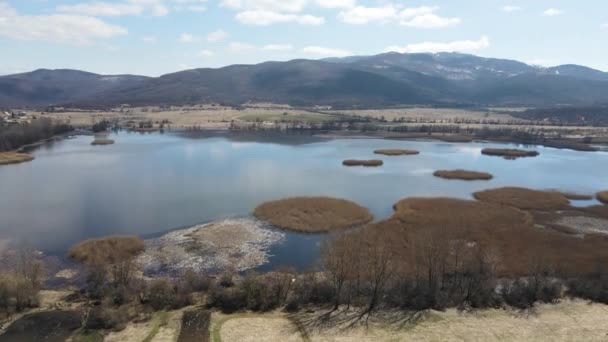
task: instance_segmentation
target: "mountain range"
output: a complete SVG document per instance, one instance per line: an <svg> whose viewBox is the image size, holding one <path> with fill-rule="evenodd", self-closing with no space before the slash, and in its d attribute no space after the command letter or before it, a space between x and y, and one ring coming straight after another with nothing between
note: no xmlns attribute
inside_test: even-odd
<svg viewBox="0 0 608 342"><path fill-rule="evenodd" d="M251 102L270 102L304 106L319 105L361 108L419 104L453 106L518 106L543 107L563 105L584 106L608 103L608 73L578 65L564 65L548 68L534 66L513 60L489 58L457 53L405 54L391 52L372 56L357 56L316 60L299 59L283 62L268 62L252 65L233 65L216 69L206 68L187 70L156 77L129 75L102 75L76 70L54 70L42 69L31 72L0 77L0 107L43 107L51 105L65 105L87 108L105 108L121 104L142 105L175 105L212 102L235 105Z"/></svg>

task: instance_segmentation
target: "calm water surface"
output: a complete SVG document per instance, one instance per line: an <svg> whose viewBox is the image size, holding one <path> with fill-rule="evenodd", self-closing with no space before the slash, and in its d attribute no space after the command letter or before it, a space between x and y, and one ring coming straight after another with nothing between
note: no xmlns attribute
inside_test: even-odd
<svg viewBox="0 0 608 342"><path fill-rule="evenodd" d="M488 188L510 185L589 193L608 188L608 152L589 153L538 147L541 156L513 161L480 155L481 148L500 144L423 142L361 139L357 140L334 140L295 145L275 143L266 139L255 142L245 142L223 137L195 139L174 134L136 134L121 132L109 137L116 140L116 144L109 146L91 146L92 137L82 136L58 142L34 151L35 162L0 167L0 239L25 239L48 252L63 254L71 244L83 239L114 234L137 234L145 236L213 220L250 215L254 207L261 202L292 196L317 195L347 198L369 208L379 220L392 214L392 205L401 198L412 196L443 196L470 198L472 192ZM319 237L290 234L286 243L275 248L271 264L303 265L315 255ZM402 157L382 157L386 164L379 168L347 168L340 165L344 158L377 158L372 151L380 148L409 148L421 151L420 156ZM434 170L460 168L484 171L494 174L495 179L489 182L448 181L431 176Z"/></svg>

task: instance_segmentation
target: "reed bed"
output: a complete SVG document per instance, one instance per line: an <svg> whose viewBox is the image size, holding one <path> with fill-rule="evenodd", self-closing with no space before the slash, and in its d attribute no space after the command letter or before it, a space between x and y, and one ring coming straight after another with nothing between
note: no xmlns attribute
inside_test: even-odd
<svg viewBox="0 0 608 342"><path fill-rule="evenodd" d="M599 201L605 204L608 204L608 191L604 191L602 192L598 192L596 196Z"/></svg>
<svg viewBox="0 0 608 342"><path fill-rule="evenodd" d="M539 155L539 152L535 151L512 149L487 148L486 148L480 152L485 155L492 156L499 156L511 160L524 157L535 157Z"/></svg>
<svg viewBox="0 0 608 342"><path fill-rule="evenodd" d="M549 229L536 228L534 218L530 213L516 208L493 203L445 198L409 198L395 204L395 214L390 218L365 228L386 236L389 248L395 248L394 252L400 254L406 268L416 266L415 246L427 248L440 248L445 242L445 248L453 253L469 246L479 245L484 250L494 256L498 275L508 277L527 275L533 272L541 259L544 266L558 269L566 275L588 274L594 271L598 262L608 262L608 234L589 234L582 237L577 237Z"/></svg>
<svg viewBox="0 0 608 342"><path fill-rule="evenodd" d="M591 200L595 197L592 195L579 193L567 192L555 191L561 194L565 197L570 200Z"/></svg>
<svg viewBox="0 0 608 342"><path fill-rule="evenodd" d="M0 152L0 165L4 165L15 164L26 162L34 160L34 157L29 154L25 153L7 152Z"/></svg>
<svg viewBox="0 0 608 342"><path fill-rule="evenodd" d="M75 245L69 250L68 255L71 259L87 264L115 264L134 257L143 252L145 248L143 240L135 236L111 236L105 238L85 240Z"/></svg>
<svg viewBox="0 0 608 342"><path fill-rule="evenodd" d="M268 222L274 226L284 229L298 232L313 233L320 233L343 229L362 225L371 221L373 217L369 210L353 202L347 200L324 197L297 197L263 203L254 209L254 216L260 220Z"/></svg>
<svg viewBox="0 0 608 342"><path fill-rule="evenodd" d="M375 150L374 153L377 154L389 156L395 156L412 155L416 155L420 154L420 152L416 150L406 149L382 149L378 150Z"/></svg>
<svg viewBox="0 0 608 342"><path fill-rule="evenodd" d="M439 170L434 172L434 176L437 177L452 180L464 180L468 181L479 180L489 180L493 179L493 175L489 173L483 172L471 171L459 169L457 170Z"/></svg>
<svg viewBox="0 0 608 342"><path fill-rule="evenodd" d="M344 166L353 167L357 166L370 167L378 167L383 165L383 161L381 160L357 160L352 159L348 160L344 160L343 163Z"/></svg>
<svg viewBox="0 0 608 342"><path fill-rule="evenodd" d="M553 210L568 209L570 201L564 195L558 192L548 191L542 191L516 187L503 187L505 188L492 189L474 193L474 197L480 201L504 205L526 210Z"/></svg>
<svg viewBox="0 0 608 342"><path fill-rule="evenodd" d="M93 145L110 145L115 143L115 141L111 139L103 138L98 138L100 139L96 139L90 144Z"/></svg>

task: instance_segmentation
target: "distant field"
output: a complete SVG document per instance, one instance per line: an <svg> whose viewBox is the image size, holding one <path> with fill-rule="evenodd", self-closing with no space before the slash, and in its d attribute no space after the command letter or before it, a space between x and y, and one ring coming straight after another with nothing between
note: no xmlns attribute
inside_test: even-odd
<svg viewBox="0 0 608 342"><path fill-rule="evenodd" d="M283 111L283 113L277 113L273 110L264 110L259 113L252 113L241 116L238 119L242 121L253 122L259 121L270 122L279 121L277 122L286 121L316 122L335 121L338 117L332 115L294 111Z"/></svg>
<svg viewBox="0 0 608 342"><path fill-rule="evenodd" d="M365 117L368 116L378 119L382 117L389 121L402 118L406 119L419 118L423 118L431 120L462 119L476 119L497 120L502 122L506 122L514 120L521 121L526 121L507 114L502 114L491 111L460 109L438 108L415 108L389 109L367 110L347 110L325 111L328 113L343 114L347 114Z"/></svg>

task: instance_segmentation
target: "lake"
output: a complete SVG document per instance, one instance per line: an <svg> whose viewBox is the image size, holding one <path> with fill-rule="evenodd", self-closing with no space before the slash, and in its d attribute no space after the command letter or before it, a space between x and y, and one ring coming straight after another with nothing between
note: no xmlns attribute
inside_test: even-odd
<svg viewBox="0 0 608 342"><path fill-rule="evenodd" d="M509 185L587 193L592 193L608 188L608 152L580 152L534 146L541 153L539 157L510 160L480 155L483 147L523 148L515 144L447 143L431 141L404 141L373 139L348 139L322 140L299 136L293 139L255 138L244 139L220 134L210 137L195 137L185 134L146 134L119 132L109 136L117 142L108 146L91 146L92 136L79 136L49 144L32 151L36 159L29 163L0 167L0 239L24 239L50 254L63 254L73 243L88 238L119 234L137 234L144 237L153 236L180 227L185 227L229 217L242 217L250 215L255 206L265 201L294 196L319 195L350 199L370 209L378 220L392 215L392 205L400 199L413 196L442 196L469 198L474 191ZM286 241L273 249L269 267L284 264L303 267L315 258L321 237L288 233ZM432 174L435 170L460 168L490 172L496 177L490 182L451 181L435 178ZM377 168L348 168L341 165L343 159L384 159L384 166ZM382 148L404 148L420 150L419 156L390 157L374 155L373 150ZM582 201L576 205L590 205L596 201Z"/></svg>

